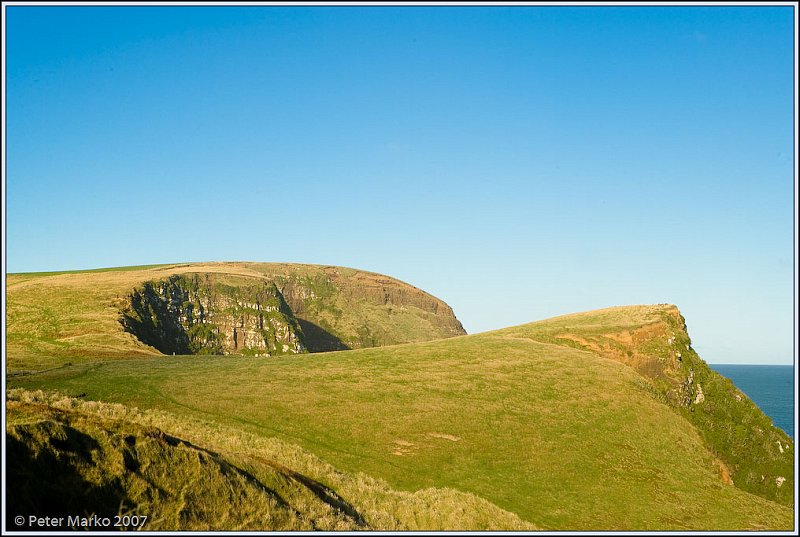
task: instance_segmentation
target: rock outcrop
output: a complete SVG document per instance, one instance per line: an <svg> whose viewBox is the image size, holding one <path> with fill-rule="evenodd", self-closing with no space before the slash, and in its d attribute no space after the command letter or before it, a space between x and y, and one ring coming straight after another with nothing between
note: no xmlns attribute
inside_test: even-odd
<svg viewBox="0 0 800 537"><path fill-rule="evenodd" d="M166 354L240 354L262 356L302 353L306 350L302 331L296 318L274 283L263 281L238 281L239 285L233 285L216 275L208 274L174 275L164 280L147 282L130 294L128 306L122 314L121 321L126 330L133 334L140 340Z"/></svg>
<svg viewBox="0 0 800 537"><path fill-rule="evenodd" d="M230 264L231 272L182 272L139 284L123 302L121 322L125 330L142 342L166 354L243 354L270 355L305 352L321 352L381 346L458 336L466 333L450 307L439 299L413 286L383 275L340 267L305 265L252 263L248 264Z"/></svg>
<svg viewBox="0 0 800 537"><path fill-rule="evenodd" d="M381 346L466 335L465 330L449 306L441 300L407 283L378 274L339 267L322 267L295 265L280 265L280 270L265 270L266 276L274 281L301 322L311 352ZM270 264L261 266L270 269Z"/></svg>
<svg viewBox="0 0 800 537"><path fill-rule="evenodd" d="M446 303L418 288L385 275L343 267L285 263L211 262L116 268L71 273L7 275L7 355L14 370L35 370L70 362L76 357L96 359L119 359L158 353L211 353L276 354L308 351L321 352L419 342L465 335L463 327Z"/></svg>

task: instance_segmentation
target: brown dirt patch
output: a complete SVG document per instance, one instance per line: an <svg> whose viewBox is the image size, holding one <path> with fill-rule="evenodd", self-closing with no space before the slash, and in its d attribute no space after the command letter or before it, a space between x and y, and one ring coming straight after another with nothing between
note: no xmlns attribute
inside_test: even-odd
<svg viewBox="0 0 800 537"><path fill-rule="evenodd" d="M444 433L430 432L426 436L448 440L454 442L460 441L461 439L460 437Z"/></svg>

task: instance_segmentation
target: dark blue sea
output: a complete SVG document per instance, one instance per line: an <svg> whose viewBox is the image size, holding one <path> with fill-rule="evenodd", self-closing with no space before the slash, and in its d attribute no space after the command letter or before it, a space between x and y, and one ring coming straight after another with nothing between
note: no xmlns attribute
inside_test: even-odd
<svg viewBox="0 0 800 537"><path fill-rule="evenodd" d="M793 366L763 365L748 365L708 364L712 369L731 379L738 388L743 392L768 416L772 419L774 424L785 431L790 437L794 438L794 381Z"/></svg>

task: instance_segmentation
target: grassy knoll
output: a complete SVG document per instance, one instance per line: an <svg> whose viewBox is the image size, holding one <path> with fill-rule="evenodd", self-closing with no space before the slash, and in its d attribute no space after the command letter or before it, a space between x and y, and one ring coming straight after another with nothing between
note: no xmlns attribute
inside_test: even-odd
<svg viewBox="0 0 800 537"><path fill-rule="evenodd" d="M7 274L7 371L40 370L67 364L159 354L157 350L125 331L119 321L123 311L130 306L130 296L147 282L162 281L174 275L213 274L216 281L236 286L245 281L252 283L276 283L301 322L312 351L376 346L448 337L465 333L445 303L412 286L386 276L342 267L273 263L221 262L158 265L50 273Z"/></svg>
<svg viewBox="0 0 800 537"><path fill-rule="evenodd" d="M410 492L435 486L473 494L543 529L689 530L792 529L792 510L726 483L721 461L687 417L667 404L657 386L624 362L609 358L581 342L531 337L538 329L536 323L504 331L382 348L265 359L245 357L155 356L75 365L10 379L11 386L58 391L91 400L112 402L214 422L263 439L274 438L294 444L349 474L360 472L385 481L394 488ZM650 325L654 311L635 309L620 313L620 328ZM323 475L318 480L335 489Z"/></svg>

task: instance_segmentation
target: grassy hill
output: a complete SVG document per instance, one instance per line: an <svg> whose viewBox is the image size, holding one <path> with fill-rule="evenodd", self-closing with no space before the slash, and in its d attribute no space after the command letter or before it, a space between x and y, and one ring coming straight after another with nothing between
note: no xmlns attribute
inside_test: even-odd
<svg viewBox="0 0 800 537"><path fill-rule="evenodd" d="M637 306L589 312L477 335L387 347L286 357L132 356L125 360L77 363L34 374L11 376L9 383L12 388L55 391L87 402L68 403L84 410L95 401L125 405L126 412L167 413L174 417L160 425L165 433L203 446L223 442L217 437L192 432L201 421L265 442L287 443L348 475L366 475L405 495L432 489L460 492L485 501L481 514L494 509L493 527L513 528L522 521L541 529L692 530L792 529L794 522L791 508L793 483L793 443L727 380L709 370L692 350L681 316L673 306ZM312 478L356 506L355 495L347 494L332 473L314 473ZM250 449L238 444L225 444L225 457L235 461ZM397 504L385 518L387 527L402 527ZM280 463L306 476L301 467ZM747 479L759 473L755 488ZM775 472L786 481L777 486ZM452 530L464 526L451 519Z"/></svg>
<svg viewBox="0 0 800 537"><path fill-rule="evenodd" d="M7 349L9 370L38 370L70 363L158 354L196 347L201 352L222 352L223 347L236 353L260 352L256 349L233 343L232 327L249 328L248 335L264 339L264 353L300 337L302 345L291 345L314 352L367 347L450 337L466 333L447 304L415 287L384 275L340 267L293 264L239 262L235 263L195 263L47 273L8 274L7 279ZM187 307L218 309L216 322L205 324L186 324ZM265 320L263 311L253 311L259 300L264 307L264 294L282 307ZM196 283L190 288L196 279L209 282L198 296ZM165 289L171 296L157 296L152 289ZM162 337L144 338L160 330ZM125 330L131 326L143 327L141 331ZM169 338L171 343L159 345L160 340ZM176 303L175 293L185 293ZM125 326L121 320L134 319ZM204 335L202 342L193 336ZM175 337L185 340L174 344ZM275 326L263 326L268 320ZM219 333L209 334L209 327ZM149 310L151 318L143 318Z"/></svg>
<svg viewBox="0 0 800 537"><path fill-rule="evenodd" d="M492 336L522 338L586 350L629 366L648 380L647 386L655 398L676 411L697 428L711 452L721 460L721 473L738 487L788 506L794 505L794 443L785 432L775 427L770 419L728 379L712 370L697 354L692 347L684 319L676 307L671 305L612 308L569 315L493 332Z"/></svg>
<svg viewBox="0 0 800 537"><path fill-rule="evenodd" d="M7 457L15 463L9 467L8 527L22 529L12 522L14 512L56 517L87 515L87 505L101 516L120 514L148 518L142 528L153 531L182 530L360 530L378 528L400 530L469 528L530 530L537 528L473 495L449 489L427 489L410 493L391 489L386 483L366 476L342 473L305 451L275 439L266 439L212 423L151 411L143 412L120 405L90 402L17 389L9 392L8 413ZM335 490L321 483L321 479L334 485ZM165 433L164 429L179 433L180 437Z"/></svg>

